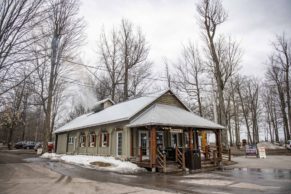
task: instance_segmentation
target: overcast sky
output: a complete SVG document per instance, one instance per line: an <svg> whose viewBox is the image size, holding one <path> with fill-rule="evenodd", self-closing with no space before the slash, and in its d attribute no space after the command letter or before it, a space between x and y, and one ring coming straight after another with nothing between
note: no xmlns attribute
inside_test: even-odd
<svg viewBox="0 0 291 194"><path fill-rule="evenodd" d="M81 0L81 8L80 13L84 18L87 24L86 34L87 38L87 43L82 54L83 61L92 65L96 62L96 45L103 25L107 31L114 26L118 26L122 18L126 18L135 24L141 27L151 48L150 53L150 58L154 63L154 69L162 71L163 67L163 60L165 57L172 61L176 60L181 50L182 45L191 39L197 43L201 40L201 30L198 25L195 5L197 0L130 0ZM243 50L242 68L241 71L244 74L262 77L265 69L264 64L271 49L271 42L274 38L275 34L279 34L285 32L291 36L291 1L285 0L223 0L223 6L228 12L229 18L221 28L220 33L232 36L235 40L239 41Z"/></svg>

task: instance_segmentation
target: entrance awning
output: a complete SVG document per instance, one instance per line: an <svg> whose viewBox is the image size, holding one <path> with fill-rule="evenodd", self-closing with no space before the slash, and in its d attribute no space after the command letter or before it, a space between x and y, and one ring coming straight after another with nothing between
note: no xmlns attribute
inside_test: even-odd
<svg viewBox="0 0 291 194"><path fill-rule="evenodd" d="M193 113L181 108L173 106L162 104L154 104L148 109L136 118L130 122L127 126L129 127L133 127L148 126L154 125L174 127L190 127L204 129L224 129L226 128L216 123L201 117Z"/></svg>

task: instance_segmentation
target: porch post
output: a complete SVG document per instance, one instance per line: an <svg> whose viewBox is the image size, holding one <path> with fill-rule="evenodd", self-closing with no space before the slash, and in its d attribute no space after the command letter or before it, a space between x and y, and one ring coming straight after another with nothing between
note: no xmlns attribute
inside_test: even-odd
<svg viewBox="0 0 291 194"><path fill-rule="evenodd" d="M193 145L194 149L198 150L197 149L199 148L198 143L198 135L197 130L193 129L194 137L194 147Z"/></svg>
<svg viewBox="0 0 291 194"><path fill-rule="evenodd" d="M189 143L189 147L192 152L193 149L193 128L188 128Z"/></svg>
<svg viewBox="0 0 291 194"><path fill-rule="evenodd" d="M133 128L130 128L130 157L133 157Z"/></svg>
<svg viewBox="0 0 291 194"><path fill-rule="evenodd" d="M151 127L151 139L150 143L151 147L150 145L151 149L150 152L151 156L150 159L151 167L153 168L155 166L156 162L156 155L157 149L156 134L156 127L152 126L154 127Z"/></svg>
<svg viewBox="0 0 291 194"><path fill-rule="evenodd" d="M217 153L217 156L220 161L221 161L222 157L222 153L221 140L221 130L216 130L215 134L216 138Z"/></svg>

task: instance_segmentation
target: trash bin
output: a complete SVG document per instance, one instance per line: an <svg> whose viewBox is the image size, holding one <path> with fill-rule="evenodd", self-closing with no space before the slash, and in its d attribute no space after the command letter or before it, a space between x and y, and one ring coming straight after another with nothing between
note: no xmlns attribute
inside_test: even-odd
<svg viewBox="0 0 291 194"><path fill-rule="evenodd" d="M194 169L194 165L193 154L190 149L186 149L185 152L185 166L189 169L191 170Z"/></svg>
<svg viewBox="0 0 291 194"><path fill-rule="evenodd" d="M192 169L201 169L201 159L200 150L199 149L197 150L193 150L193 158L194 168Z"/></svg>

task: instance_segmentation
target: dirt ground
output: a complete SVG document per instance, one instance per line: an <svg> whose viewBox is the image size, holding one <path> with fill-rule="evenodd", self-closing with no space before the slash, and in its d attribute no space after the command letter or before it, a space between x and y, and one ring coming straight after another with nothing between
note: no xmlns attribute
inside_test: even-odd
<svg viewBox="0 0 291 194"><path fill-rule="evenodd" d="M136 193L160 193L164 194L173 193L224 194L243 194L247 193L258 194L291 194L291 156L269 156L265 159L258 159L254 157L232 157L238 164L231 166L227 166L223 171L213 171L204 173L188 174L190 173L176 174L150 173L132 174L122 174L100 171L60 162L54 162L38 158L34 152L24 151L0 151L0 194L28 193L31 194L48 193L53 194L105 193L123 194Z"/></svg>
<svg viewBox="0 0 291 194"><path fill-rule="evenodd" d="M14 164L6 164L6 171L10 171L3 174L10 174L14 178L7 178L1 177L0 180L1 189L0 193L10 194L21 193L38 194L42 193L51 194L74 194L105 193L113 193L117 194L130 193L137 193L144 194L157 193L157 190L146 189L138 187L133 187L114 183L110 183L98 182L81 178L66 176L59 174L41 166L31 163L22 163L17 165L16 169ZM167 194L167 192L158 191L161 193Z"/></svg>
<svg viewBox="0 0 291 194"><path fill-rule="evenodd" d="M278 155L268 156L267 154L267 157L261 159L254 156L252 156L244 157L246 156L232 157L233 162L234 161L238 163L234 165L232 165L229 167L238 168L245 168L264 169L287 169L291 170L291 156L287 156L283 155L279 156Z"/></svg>

